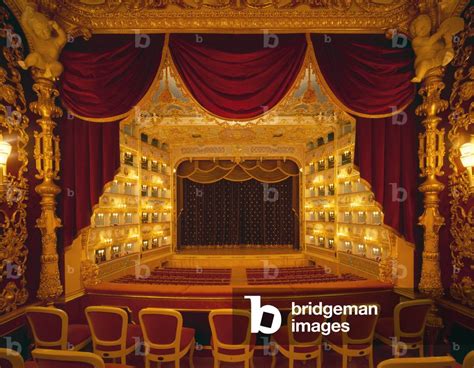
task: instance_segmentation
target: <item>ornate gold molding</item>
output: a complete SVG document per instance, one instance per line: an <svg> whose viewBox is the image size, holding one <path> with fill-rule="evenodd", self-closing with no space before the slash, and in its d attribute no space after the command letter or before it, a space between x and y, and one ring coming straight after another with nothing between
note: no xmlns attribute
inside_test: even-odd
<svg viewBox="0 0 474 368"><path fill-rule="evenodd" d="M334 32L357 33L382 33L391 27L406 31L410 22L417 13L431 7L431 0L301 0L160 0L153 1L133 0L62 0L58 1L38 0L40 11L53 16L72 36L72 30L87 29L95 33L116 33L203 32L226 32L237 30L241 33L253 33L268 30L275 32ZM441 5L444 16L459 15L469 0L449 1L449 6ZM5 0L18 15L25 8L27 0Z"/></svg>
<svg viewBox="0 0 474 368"><path fill-rule="evenodd" d="M7 176L6 192L2 194L2 203L0 211L0 314L14 310L25 303L28 299L27 282L25 275L28 250L25 244L28 236L26 225L26 202L29 194L28 181L26 177L28 161L27 145L30 139L26 131L30 121L25 114L27 110L26 102L20 74L16 63L23 58L23 49L20 42L21 40L9 22L9 15L4 8L0 6L0 37L6 40L6 45L2 49L2 56L6 62L6 68L0 67L0 125L4 138L8 137L13 147L13 157L16 153L18 169L10 170Z"/></svg>
<svg viewBox="0 0 474 368"><path fill-rule="evenodd" d="M450 245L453 269L450 291L451 297L474 309L474 281L471 275L474 264L474 208L472 200L473 191L467 170L464 170L460 164L460 154L459 147L468 140L473 133L474 115L472 107L474 92L474 71L472 65L472 58L473 46L466 41L474 36L474 7L471 7L467 15L467 24L463 32L458 35L459 39L457 52L453 64L456 68L454 75L454 81L450 97L450 107L449 122L451 126L448 135L450 146L448 157L452 171L449 177L448 187L450 199L451 234L454 239Z"/></svg>
<svg viewBox="0 0 474 368"><path fill-rule="evenodd" d="M35 190L41 197L41 215L37 222L37 226L40 230L42 235L42 248L41 263L40 284L37 295L40 300L49 303L53 301L62 294L63 290L60 279L57 249L56 229L61 226L61 221L56 215L56 195L60 193L60 189L54 182L58 177L60 156L59 147L59 138L52 133L56 125L52 118L62 116L62 110L55 105L55 99L59 94L52 80L40 77L35 79L33 89L38 97L38 101L30 103L30 108L33 112L41 117L37 122L41 128L41 132L35 132L35 143L34 156L36 160L37 178L42 179L42 183L36 186Z"/></svg>
<svg viewBox="0 0 474 368"><path fill-rule="evenodd" d="M445 222L439 211L439 193L444 189L444 185L438 181L437 177L443 175L442 169L444 154L444 130L436 128L442 119L437 115L448 107L448 102L442 99L440 95L445 86L442 80L444 73L444 68L438 67L428 71L422 83L419 93L423 98L423 102L416 110L417 115L427 116L422 122L426 132L419 134L420 145L419 152L419 160L421 172L421 176L427 178L418 188L424 195L424 212L419 219L419 223L424 229L424 246L421 279L419 285L420 290L425 294L433 298L440 298L443 294L439 261L439 229Z"/></svg>

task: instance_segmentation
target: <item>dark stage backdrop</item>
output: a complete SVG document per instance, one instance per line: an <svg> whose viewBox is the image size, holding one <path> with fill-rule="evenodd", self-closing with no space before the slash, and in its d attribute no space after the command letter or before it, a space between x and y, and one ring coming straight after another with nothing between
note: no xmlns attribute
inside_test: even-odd
<svg viewBox="0 0 474 368"><path fill-rule="evenodd" d="M280 182L268 184L253 179L241 182L233 182L224 179L211 184L203 184L194 182L188 179L180 180L180 185L178 198L180 211L179 218L179 243L181 247L187 246L226 245L291 245L298 248L298 212L297 207L298 177L290 177Z"/></svg>

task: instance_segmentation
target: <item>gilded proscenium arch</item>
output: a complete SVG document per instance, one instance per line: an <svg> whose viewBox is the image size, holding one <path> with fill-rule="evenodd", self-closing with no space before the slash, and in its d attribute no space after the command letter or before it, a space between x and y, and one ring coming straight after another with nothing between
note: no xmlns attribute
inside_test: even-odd
<svg viewBox="0 0 474 368"><path fill-rule="evenodd" d="M71 34L78 34L84 29L97 33L167 33L171 32L192 33L226 33L230 32L247 33L259 33L263 31L285 33L327 32L332 33L381 33L390 28L396 28L401 31L407 32L409 24L418 12L427 12L433 1L427 0L391 0L382 2L377 0L352 0L343 5L335 5L329 0L326 5L318 5L312 0L279 0L275 1L263 0L228 0L224 1L212 0L172 0L160 3L131 0L124 2L64 0L60 2L45 0L38 0L41 10L46 14L51 15ZM469 1L465 0L457 0L442 9L444 18L448 16L459 15ZM5 0L18 18L25 7L28 0Z"/></svg>

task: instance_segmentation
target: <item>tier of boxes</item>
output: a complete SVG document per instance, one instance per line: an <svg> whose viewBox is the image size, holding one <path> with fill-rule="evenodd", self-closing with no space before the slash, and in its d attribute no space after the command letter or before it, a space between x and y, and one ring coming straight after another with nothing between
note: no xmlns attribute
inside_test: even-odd
<svg viewBox="0 0 474 368"><path fill-rule="evenodd" d="M135 132L133 126L129 124L122 124L120 136L121 142L121 164L120 169L112 182L107 184L103 194L94 210L89 231L87 235L87 250L89 258L100 264L132 254L138 254L149 253L158 248L171 247L171 203L170 174L168 145L146 135Z"/></svg>
<svg viewBox="0 0 474 368"><path fill-rule="evenodd" d="M392 230L383 225L383 214L379 205L375 202L373 194L367 185L361 178L353 163L355 136L353 123L344 122L340 124L337 130L323 137L318 137L307 145L305 168L305 247L308 252L319 249L324 250L324 257L330 257L337 261L339 252L355 256L379 261L390 253L391 241L390 234Z"/></svg>

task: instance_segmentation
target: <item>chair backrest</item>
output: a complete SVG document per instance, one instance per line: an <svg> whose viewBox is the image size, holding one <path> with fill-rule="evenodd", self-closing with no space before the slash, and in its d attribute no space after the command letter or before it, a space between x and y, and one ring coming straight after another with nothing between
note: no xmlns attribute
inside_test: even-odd
<svg viewBox="0 0 474 368"><path fill-rule="evenodd" d="M380 306L376 304L366 305L368 310L377 308L377 313L372 313L367 315L357 314L341 315L341 322L348 322L350 325L350 330L347 332L342 332L342 341L343 345L356 344L372 344L376 325L380 312ZM358 304L357 308L361 311L362 306Z"/></svg>
<svg viewBox="0 0 474 368"><path fill-rule="evenodd" d="M17 352L11 349L5 348L0 348L0 367L3 368L23 368L24 366L24 361L21 355Z"/></svg>
<svg viewBox="0 0 474 368"><path fill-rule="evenodd" d="M236 309L218 309L210 311L209 319L214 347L218 349L236 350L240 350L244 349L246 354L250 351L251 337L251 315L249 311Z"/></svg>
<svg viewBox="0 0 474 368"><path fill-rule="evenodd" d="M34 337L36 347L41 348L61 349L65 351L68 347L67 345L68 323L68 316L66 312L60 309L53 307L43 307L35 306L26 308L26 315Z"/></svg>
<svg viewBox="0 0 474 368"><path fill-rule="evenodd" d="M85 352L67 351L69 350L62 351L47 349L36 349L32 351L33 357L39 368L105 368L105 365L102 359L98 355L91 353Z"/></svg>
<svg viewBox="0 0 474 368"><path fill-rule="evenodd" d="M394 333L396 338L403 341L403 337L423 337L428 313L432 305L432 301L428 299L420 299L418 300L414 300L402 302L396 305L394 311Z"/></svg>
<svg viewBox="0 0 474 368"><path fill-rule="evenodd" d="M451 357L445 356L440 357L432 357L410 358L395 358L386 360L378 364L377 368L436 368L450 368L456 366L456 361Z"/></svg>
<svg viewBox="0 0 474 368"><path fill-rule="evenodd" d="M168 349L174 349L174 353L178 353L180 350L180 345L183 323L183 319L181 313L173 309L155 308L146 308L139 311L139 319L145 342L147 348L163 350Z"/></svg>
<svg viewBox="0 0 474 368"><path fill-rule="evenodd" d="M470 352L465 356L465 357L463 361L463 368L474 368L474 350Z"/></svg>
<svg viewBox="0 0 474 368"><path fill-rule="evenodd" d="M294 316L290 313L288 316L287 321L289 340L290 349L297 347L316 347L320 345L322 341L322 332L312 332L311 327L313 323L317 323L321 324L325 321L325 317L322 315L302 315Z"/></svg>
<svg viewBox="0 0 474 368"><path fill-rule="evenodd" d="M126 311L121 308L105 306L90 306L85 309L85 312L90 329L95 350L97 345L112 347L117 347L117 349L125 349L126 345L128 322L128 316Z"/></svg>

